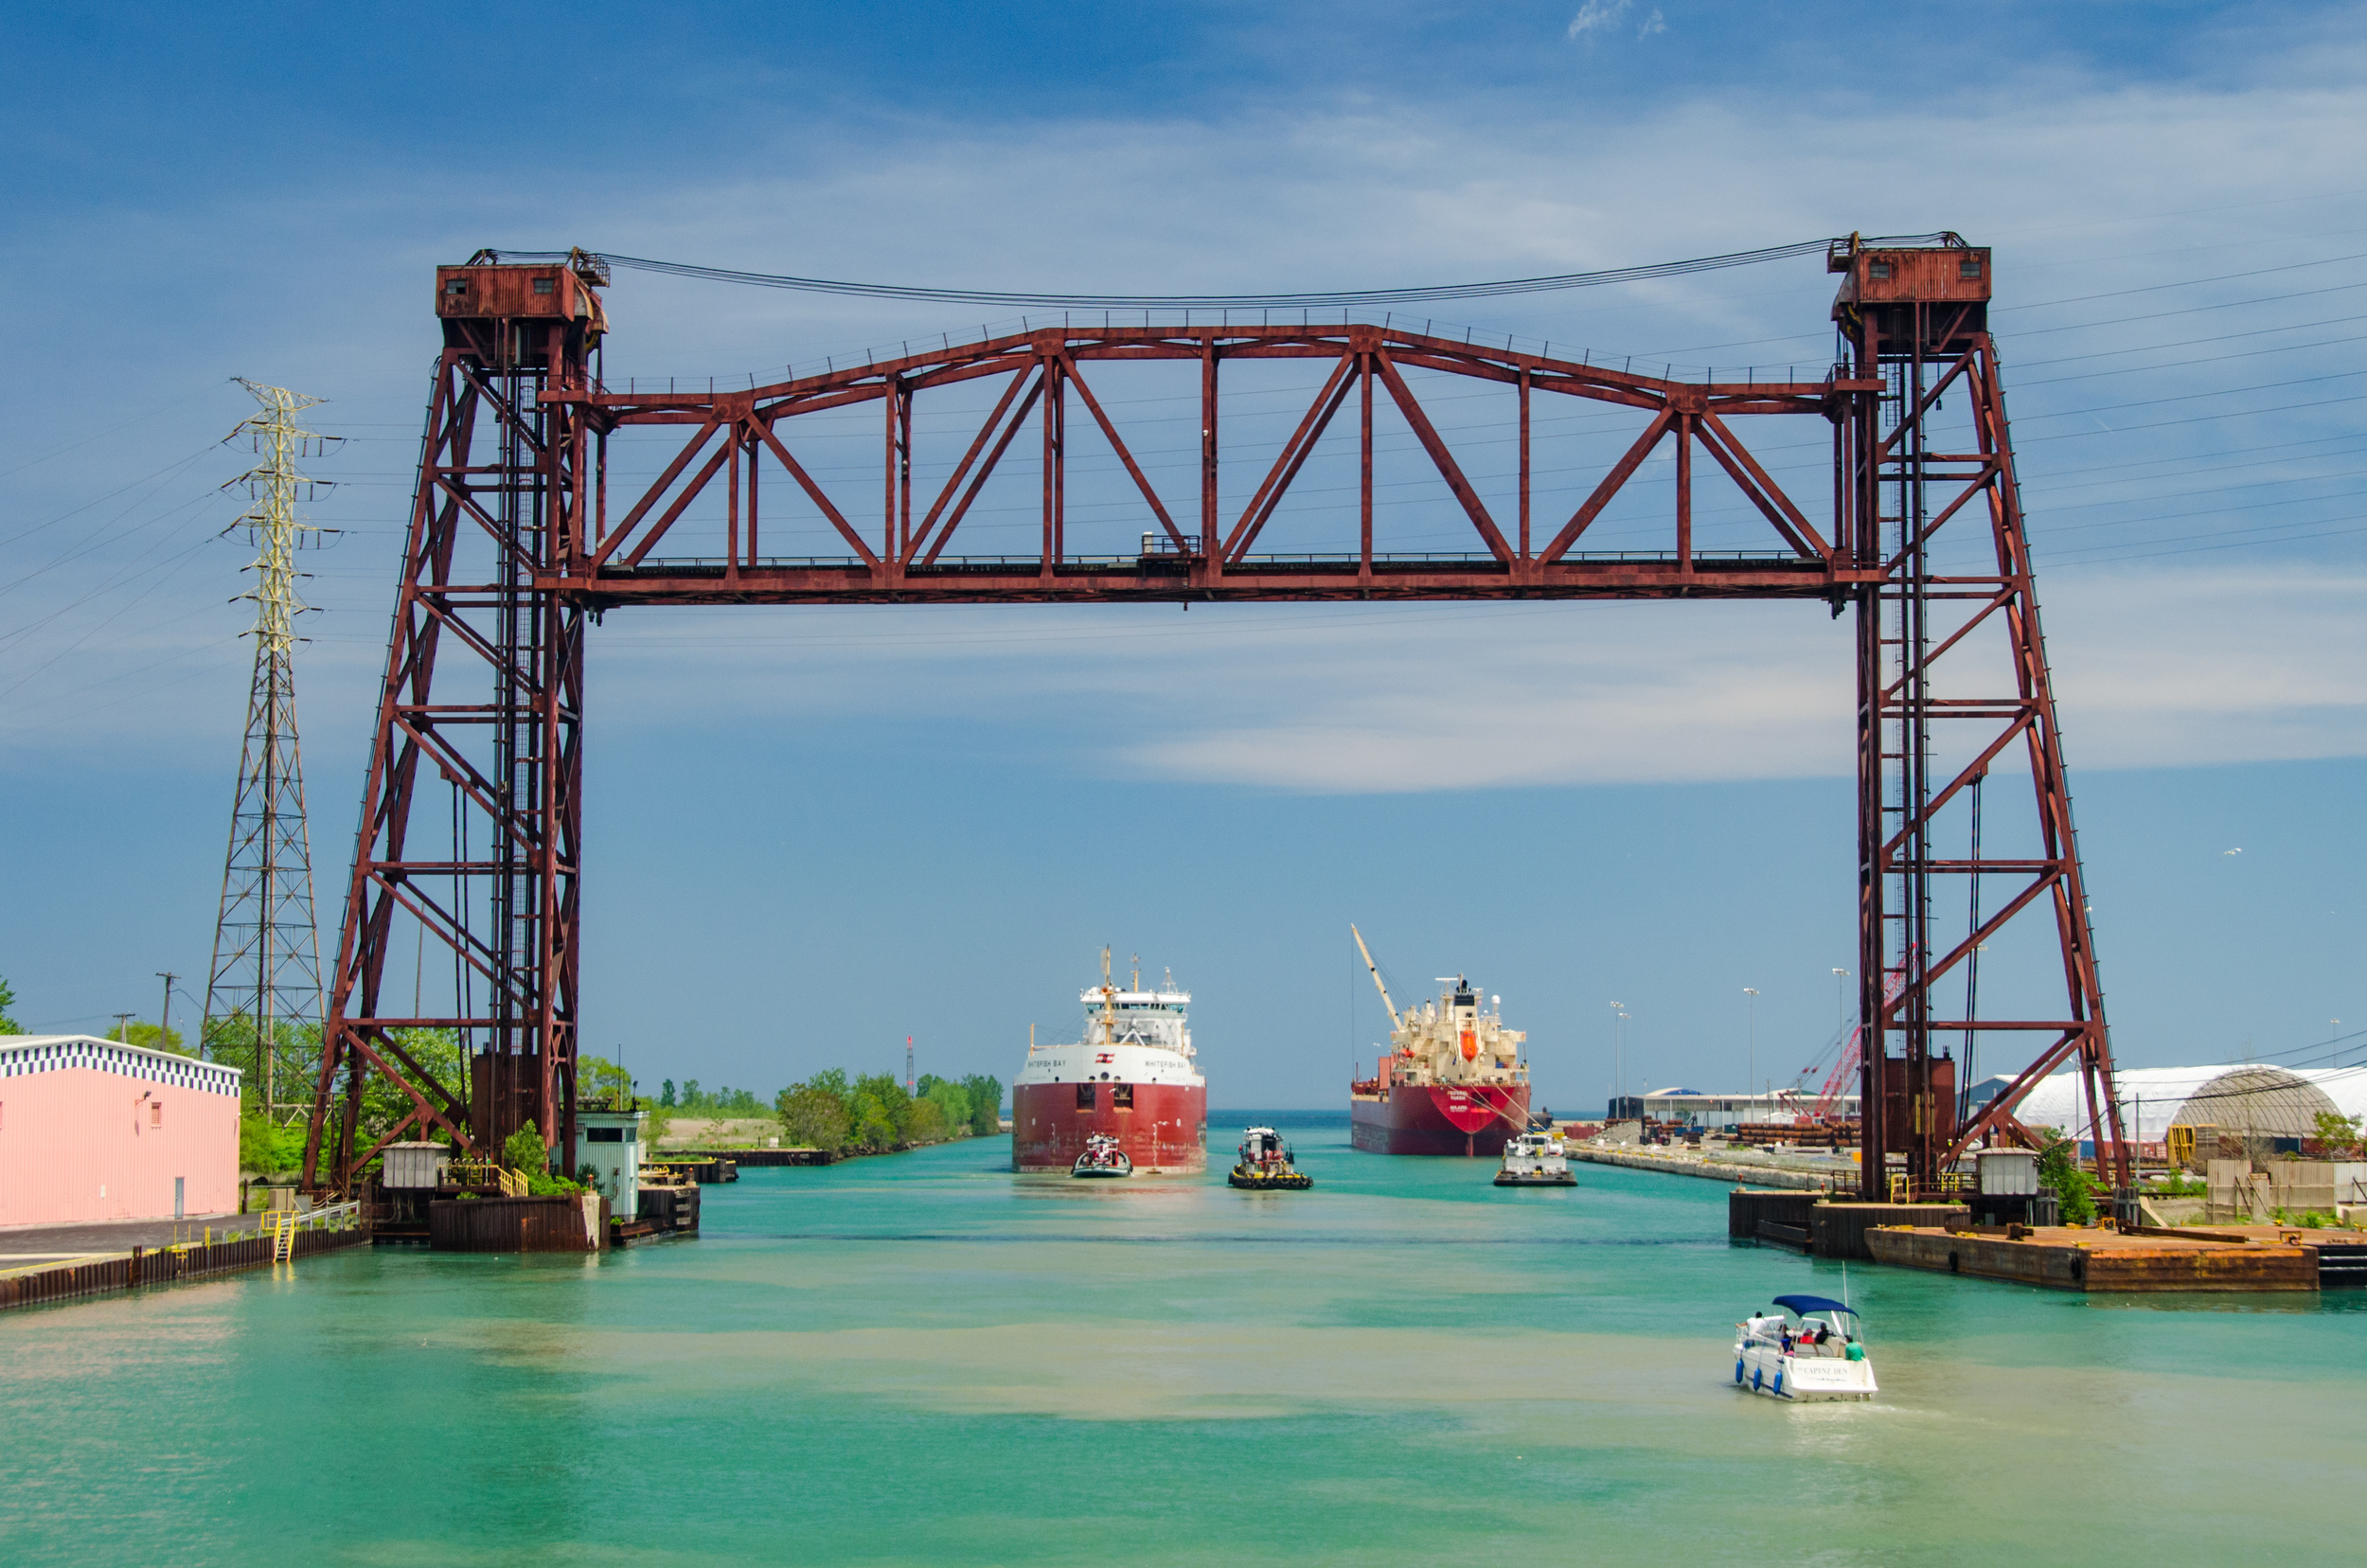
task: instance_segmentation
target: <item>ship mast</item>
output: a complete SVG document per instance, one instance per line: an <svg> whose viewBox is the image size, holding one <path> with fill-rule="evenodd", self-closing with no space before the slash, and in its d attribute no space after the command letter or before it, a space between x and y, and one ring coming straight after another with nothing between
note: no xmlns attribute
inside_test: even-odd
<svg viewBox="0 0 2367 1568"><path fill-rule="evenodd" d="M1106 943L1101 956L1103 1007L1102 1021L1104 1031L1103 1043L1114 1043L1114 989L1111 981L1112 948Z"/></svg>
<svg viewBox="0 0 2367 1568"><path fill-rule="evenodd" d="M1351 932L1383 1001L1391 1021L1393 1032L1401 1031L1403 1026L1376 965L1357 927L1352 922Z"/></svg>

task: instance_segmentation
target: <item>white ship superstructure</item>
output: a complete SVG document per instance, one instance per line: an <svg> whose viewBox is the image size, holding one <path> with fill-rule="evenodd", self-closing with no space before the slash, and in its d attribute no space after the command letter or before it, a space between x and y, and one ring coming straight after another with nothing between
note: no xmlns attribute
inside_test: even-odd
<svg viewBox="0 0 2367 1568"><path fill-rule="evenodd" d="M1027 1060L1014 1079L1014 1168L1069 1168L1093 1134L1115 1135L1139 1172L1197 1170L1205 1168L1205 1078L1197 1069L1188 1018L1191 995L1168 980L1155 989L1142 987L1138 970L1126 989L1111 981L1105 949L1103 984L1079 991L1085 1010L1082 1038L1074 1043L1029 1044Z"/></svg>

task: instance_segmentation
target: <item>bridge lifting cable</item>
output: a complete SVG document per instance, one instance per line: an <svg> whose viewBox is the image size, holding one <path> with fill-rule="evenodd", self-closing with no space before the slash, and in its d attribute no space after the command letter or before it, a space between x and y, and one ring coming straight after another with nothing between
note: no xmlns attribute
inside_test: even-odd
<svg viewBox="0 0 2367 1568"><path fill-rule="evenodd" d="M1830 253L1833 247L1962 245L1960 237L1946 231L1928 235L1874 239L1850 236L1805 241L1743 252L1590 272L1482 282L1400 288L1303 293L1156 295L1062 294L935 288L828 279L752 272L606 253L481 250L471 258L471 265L588 261L602 271L618 268L704 280L848 296L1040 309L1119 309L1381 307L1521 294L1651 280Z"/></svg>

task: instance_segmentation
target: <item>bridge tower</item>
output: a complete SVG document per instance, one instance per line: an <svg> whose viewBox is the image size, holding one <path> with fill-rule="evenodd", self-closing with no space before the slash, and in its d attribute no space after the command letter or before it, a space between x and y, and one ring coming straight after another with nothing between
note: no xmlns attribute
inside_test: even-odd
<svg viewBox="0 0 2367 1568"><path fill-rule="evenodd" d="M1874 1202L1894 1192L1885 1155L1903 1152L1910 1192L1931 1191L1968 1144L2011 1122L2011 1107L2038 1078L2074 1060L2100 1124L2088 1130L2116 1186L2129 1183L2129 1155L2113 1096L2105 1012L1995 342L1986 328L1992 255L1949 234L1935 244L1834 242L1827 267L1843 277L1832 311L1853 392L1835 428L1836 498L1861 578L1856 589L1860 843L1862 1194ZM2023 995L1980 1017L1979 959L1985 947L2013 935L2026 952L2043 939L2007 930L2021 916L2051 928L2064 989L2060 1017L2031 1019ZM2010 1088L1969 1116L1965 1100L1983 1038L2050 1035ZM1984 784L1991 771L2019 763L2029 768L2036 813L1984 823Z"/></svg>
<svg viewBox="0 0 2367 1568"><path fill-rule="evenodd" d="M579 255L543 264L501 266L485 257L436 271L436 311L444 333L431 401L331 993L306 1158L306 1182L341 1185L384 1143L442 1128L463 1148L489 1153L528 1122L572 1168L576 1092L577 899L583 608L549 591L561 562L580 548L588 489L599 482L591 421L573 399L593 383L605 316L596 289L609 280L606 264ZM371 1089L396 1097L397 1119L369 1147L356 1147L363 1096ZM422 1010L430 940L438 958L436 1010ZM411 1010L400 1008L401 956L415 956ZM449 819L431 802L439 786L450 798Z"/></svg>

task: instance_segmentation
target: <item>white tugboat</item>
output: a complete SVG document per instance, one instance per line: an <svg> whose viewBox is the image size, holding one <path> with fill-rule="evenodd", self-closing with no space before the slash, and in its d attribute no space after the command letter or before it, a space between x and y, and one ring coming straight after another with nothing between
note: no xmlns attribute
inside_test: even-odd
<svg viewBox="0 0 2367 1568"><path fill-rule="evenodd" d="M1575 1186L1575 1179L1570 1170L1563 1142L1545 1133L1533 1131L1519 1133L1506 1141L1500 1167L1492 1182L1496 1186Z"/></svg>
<svg viewBox="0 0 2367 1568"><path fill-rule="evenodd" d="M1072 1165L1071 1175L1077 1178L1121 1178L1132 1175L1133 1163L1115 1136L1095 1133L1088 1136L1086 1147Z"/></svg>
<svg viewBox="0 0 2367 1568"><path fill-rule="evenodd" d="M1857 1311L1844 1303L1804 1293L1774 1298L1774 1305L1795 1315L1796 1323L1779 1312L1754 1314L1735 1327L1734 1375L1735 1384L1770 1397L1801 1401L1872 1399L1878 1385L1862 1342Z"/></svg>

